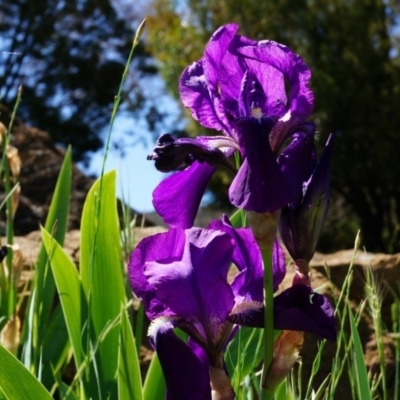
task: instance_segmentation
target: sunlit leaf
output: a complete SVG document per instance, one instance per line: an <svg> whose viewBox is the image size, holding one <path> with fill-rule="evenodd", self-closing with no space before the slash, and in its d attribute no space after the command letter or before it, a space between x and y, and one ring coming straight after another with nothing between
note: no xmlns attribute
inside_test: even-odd
<svg viewBox="0 0 400 400"><path fill-rule="evenodd" d="M119 317L121 304L126 303L119 227L117 213L117 205L115 185L116 173L113 171L106 174L95 182L89 192L84 206L81 224L80 271L83 289L88 300L89 312L89 327L91 347L95 347L97 340L112 321ZM117 325L108 330L101 343L98 343L98 349L94 362L96 363L97 383L100 387L101 392L113 398L117 395L117 382L115 378L117 370L119 337L119 329Z"/></svg>
<svg viewBox="0 0 400 400"><path fill-rule="evenodd" d="M0 344L0 358L1 362L0 373L0 390L3 392L7 399L39 400L50 400L53 398L50 394L38 380L32 375L30 371L26 369L24 365L3 347Z"/></svg>
<svg viewBox="0 0 400 400"><path fill-rule="evenodd" d="M156 353L155 353L150 364L146 377L144 384L143 393L143 398L147 400L157 400L165 398L165 381L160 363Z"/></svg>
<svg viewBox="0 0 400 400"><path fill-rule="evenodd" d="M120 337L120 341L118 363L118 389L119 399L143 400L140 368L138 354L136 350L136 344L133 336L132 329L125 311L123 308L121 312Z"/></svg>
<svg viewBox="0 0 400 400"><path fill-rule="evenodd" d="M87 316L85 300L82 289L81 284L76 267L62 248L43 227L42 232L43 242L49 257L50 263L54 276L70 340L73 350L75 361L78 367L82 361L81 333Z"/></svg>

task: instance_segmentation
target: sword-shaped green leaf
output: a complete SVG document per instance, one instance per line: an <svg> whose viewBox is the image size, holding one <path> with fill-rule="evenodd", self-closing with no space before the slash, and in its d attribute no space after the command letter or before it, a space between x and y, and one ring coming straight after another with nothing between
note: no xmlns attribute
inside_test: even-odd
<svg viewBox="0 0 400 400"><path fill-rule="evenodd" d="M125 309L122 308L121 313L120 335L120 339L118 363L118 398L120 399L143 400L140 368L138 355L136 349L136 345L134 337L133 338L132 328L127 317Z"/></svg>
<svg viewBox="0 0 400 400"><path fill-rule="evenodd" d="M68 332L69 337L72 347L76 364L79 368L82 362L83 356L81 341L81 335L87 316L87 306L85 297L84 297L81 284L76 267L62 248L43 227L42 232L43 241L49 258L61 304Z"/></svg>
<svg viewBox="0 0 400 400"><path fill-rule="evenodd" d="M7 399L39 400L52 400L52 396L28 369L16 358L3 347L0 344L0 358L1 362L0 373L0 390L5 395Z"/></svg>
<svg viewBox="0 0 400 400"><path fill-rule="evenodd" d="M115 187L116 173L113 171L106 174L95 182L88 194L84 207L81 224L80 270L83 289L88 300L89 312L89 340L92 348L96 348L96 340L102 336L102 341L98 343L95 359L98 389L104 397L116 398L118 389L116 377L118 362L119 327L116 323L109 329L110 323L119 318L121 305L126 303L119 228L117 213L117 204ZM106 335L102 335L106 331Z"/></svg>

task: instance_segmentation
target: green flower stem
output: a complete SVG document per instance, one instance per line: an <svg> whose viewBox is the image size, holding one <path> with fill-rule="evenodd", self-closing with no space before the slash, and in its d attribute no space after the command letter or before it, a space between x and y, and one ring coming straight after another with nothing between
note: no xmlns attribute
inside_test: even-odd
<svg viewBox="0 0 400 400"><path fill-rule="evenodd" d="M265 300L264 319L265 323L264 330L264 364L262 372L261 387L261 400L274 400L274 391L266 388L266 381L268 370L273 360L274 340L273 296L273 284L272 261L272 245L270 248L262 250L263 263L264 267L264 296Z"/></svg>

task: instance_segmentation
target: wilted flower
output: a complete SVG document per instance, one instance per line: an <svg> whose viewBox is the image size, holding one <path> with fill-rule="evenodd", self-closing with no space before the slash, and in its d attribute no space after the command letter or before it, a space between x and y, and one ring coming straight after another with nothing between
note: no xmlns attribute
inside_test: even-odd
<svg viewBox="0 0 400 400"><path fill-rule="evenodd" d="M302 133L301 137L314 134L313 124L305 122L313 110L313 94L308 86L311 74L309 69L302 59L285 46L269 40L255 41L236 34L237 24L228 24L217 30L206 46L203 58L186 68L180 80L180 91L183 104L191 110L193 117L205 127L221 131L225 136L203 137L195 139L175 139L162 137L150 158L155 160L161 171L182 170L165 179L153 193L153 202L157 211L170 226L185 228L191 227L207 183L217 167L221 166L235 173L227 158L236 150L240 151L243 162L230 187L229 193L230 201L237 207L259 213L274 212L293 200L295 193L292 187L293 178L289 180L277 160L277 156L287 138L297 133ZM296 158L292 161L300 168L303 161ZM292 162L288 148L286 164ZM286 82L290 85L288 94L285 87ZM177 212L178 207L183 207Z"/></svg>
<svg viewBox="0 0 400 400"><path fill-rule="evenodd" d="M274 345L273 359L268 371L266 378L265 387L270 390L274 390L284 378L285 378L292 368L294 364L298 359L300 351L302 347L304 339L304 332L283 330L279 336Z"/></svg>
<svg viewBox="0 0 400 400"><path fill-rule="evenodd" d="M263 275L261 255L250 228L234 229L226 218L221 221L213 221L207 229L193 228L185 230L171 229L166 233L151 236L141 241L131 255L129 266L130 281L134 292L142 299L147 316L154 322L149 330L150 339L158 354L164 373L167 385L167 399L185 398L198 399L210 399L212 390L223 398L233 398L234 393L224 370L223 352L236 331L236 324L263 327ZM325 298L308 290L290 288L274 299L276 328L311 332L333 339L334 327L329 326L334 314ZM273 286L276 291L285 274L285 266L282 250L277 241L274 249ZM226 280L231 263L235 264L239 271L231 283ZM190 336L187 343L178 338L173 329L178 327Z"/></svg>

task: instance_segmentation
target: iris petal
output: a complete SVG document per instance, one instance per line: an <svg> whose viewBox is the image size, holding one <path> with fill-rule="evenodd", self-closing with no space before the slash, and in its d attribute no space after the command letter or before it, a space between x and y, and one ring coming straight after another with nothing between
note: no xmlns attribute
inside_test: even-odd
<svg viewBox="0 0 400 400"><path fill-rule="evenodd" d="M313 292L310 287L302 285L296 285L283 292L274 299L274 325L277 329L296 330L311 333L325 338L332 341L336 340L336 321L333 309L326 297L322 295Z"/></svg>
<svg viewBox="0 0 400 400"><path fill-rule="evenodd" d="M235 298L235 304L247 301L263 301L263 274L261 254L258 246L250 229L246 228L234 229L225 215L220 221L213 221L208 228L224 231L229 234L234 241L235 245L232 260L240 272L235 277L231 285Z"/></svg>
<svg viewBox="0 0 400 400"><path fill-rule="evenodd" d="M225 321L226 317L233 307L234 302L232 290L227 282L227 275L233 250L233 244L229 235L222 232L198 229L185 230L186 240L185 249L181 260L173 261L155 261L146 263L145 270L145 275L151 285L156 289L158 298L162 301L181 318L195 323L200 322L205 328L213 321Z"/></svg>
<svg viewBox="0 0 400 400"><path fill-rule="evenodd" d="M221 131L228 131L224 117L224 113L218 113L214 105L214 100L211 96L207 81L204 76L203 66L201 62L196 62L185 69L180 79L179 88L181 99L185 107L189 108L193 117L205 127Z"/></svg>
<svg viewBox="0 0 400 400"><path fill-rule="evenodd" d="M154 288L149 283L144 274L144 267L146 262L157 260L168 260L181 259L183 253L185 242L185 237L184 232L180 230L171 229L166 233L158 234L145 238L136 246L135 250L131 255L128 266L129 277L132 288L137 297L142 299L147 315L151 320L161 315L169 315L169 308L158 298Z"/></svg>
<svg viewBox="0 0 400 400"><path fill-rule="evenodd" d="M190 347L175 335L172 324L169 321L158 328L151 340L157 352L164 375L167 389L166 400L186 399L201 400L211 400L211 392L208 362L207 358L198 356L197 351L193 351Z"/></svg>
<svg viewBox="0 0 400 400"><path fill-rule="evenodd" d="M274 298L274 329L300 331L314 334L332 341L336 341L336 322L333 309L328 300L325 296L313 292L310 287L303 285L295 285L280 294ZM244 311L242 314L232 314L227 318L233 323L238 323L244 326L264 328L264 307L255 307Z"/></svg>
<svg viewBox="0 0 400 400"><path fill-rule="evenodd" d="M184 229L192 226L203 195L209 180L216 169L205 163L200 163L196 161L186 170L174 173L159 184L153 192L153 204L156 211L170 227L174 227Z"/></svg>
<svg viewBox="0 0 400 400"><path fill-rule="evenodd" d="M235 51L239 55L253 59L260 63L264 63L273 67L280 71L289 82L290 88L288 110L290 113L290 118L280 120L275 127L271 141L271 146L274 151L278 150L288 136L297 126L305 121L312 114L314 103L314 98L313 93L309 86L311 75L311 71L300 56L294 53L287 47L273 41L266 40L258 42L257 46L236 46Z"/></svg>
<svg viewBox="0 0 400 400"><path fill-rule="evenodd" d="M203 60L204 74L211 92L215 95L218 93L218 72L223 62L225 54L227 51L230 43L234 37L238 29L237 24L228 24L219 28L212 36L206 46Z"/></svg>
<svg viewBox="0 0 400 400"><path fill-rule="evenodd" d="M269 143L269 134L272 124L271 120L264 118L259 120L255 118L242 118L237 121L236 128L244 161L239 171L231 185L229 192L230 200L236 207L259 213L274 212L281 208L290 201L292 194L290 186L282 172L271 150Z"/></svg>
<svg viewBox="0 0 400 400"><path fill-rule="evenodd" d="M278 289L278 287L283 280L286 274L286 265L284 252L280 244L278 239L275 239L273 250L273 290L275 293Z"/></svg>

